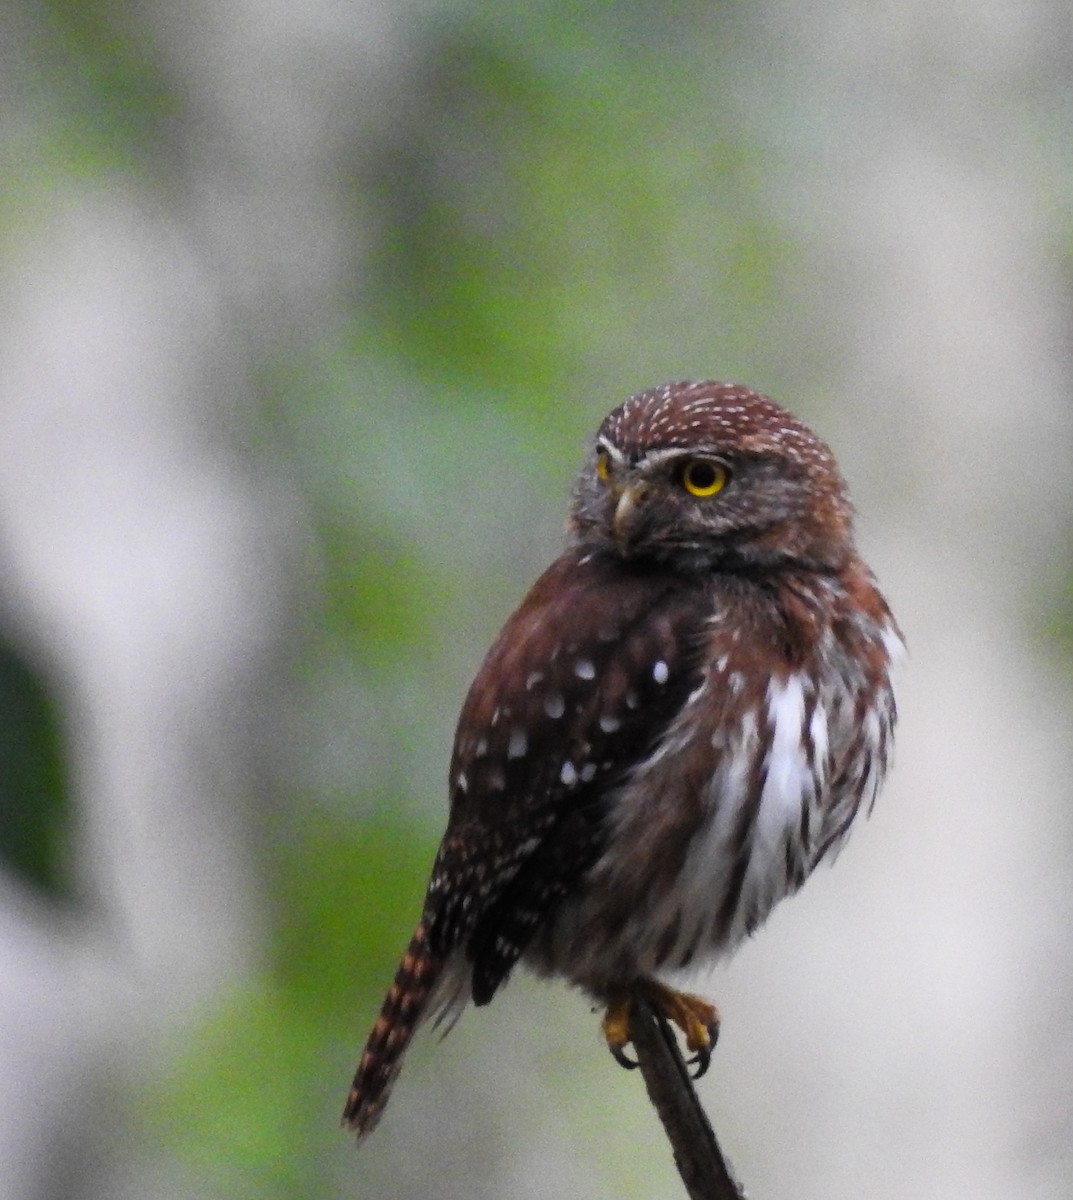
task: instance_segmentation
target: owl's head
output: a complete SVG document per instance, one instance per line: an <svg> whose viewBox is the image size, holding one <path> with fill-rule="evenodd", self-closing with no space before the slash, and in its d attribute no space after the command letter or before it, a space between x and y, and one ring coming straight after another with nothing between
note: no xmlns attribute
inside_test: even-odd
<svg viewBox="0 0 1073 1200"><path fill-rule="evenodd" d="M574 489L570 523L579 544L638 560L651 559L689 569L708 569L717 566L765 569L794 564L816 569L839 569L853 552L850 506L836 462L828 447L794 416L763 395L744 388L716 382L666 384L632 396L608 415L598 430Z"/></svg>

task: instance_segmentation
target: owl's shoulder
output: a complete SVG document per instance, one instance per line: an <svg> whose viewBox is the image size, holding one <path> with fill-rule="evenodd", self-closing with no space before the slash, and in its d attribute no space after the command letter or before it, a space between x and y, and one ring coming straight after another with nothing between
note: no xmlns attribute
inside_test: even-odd
<svg viewBox="0 0 1073 1200"><path fill-rule="evenodd" d="M711 586L704 579L681 579L657 568L624 561L614 555L572 548L555 560L533 585L496 638L470 688L460 723L492 723L496 711L511 703L526 706L525 697L578 696L597 690L614 690L610 676L621 676L624 688L635 676L655 673L656 680L684 671L686 660L693 656L711 606Z"/></svg>

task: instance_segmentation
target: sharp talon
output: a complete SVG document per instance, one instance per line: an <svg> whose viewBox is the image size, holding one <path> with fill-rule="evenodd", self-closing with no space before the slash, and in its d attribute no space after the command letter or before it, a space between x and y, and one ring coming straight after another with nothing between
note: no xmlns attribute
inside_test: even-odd
<svg viewBox="0 0 1073 1200"><path fill-rule="evenodd" d="M678 991L652 980L645 980L643 984L649 1003L666 1020L676 1025L683 1032L686 1049L693 1054L686 1065L696 1069L690 1074L693 1079L700 1079L709 1069L712 1050L718 1038L719 1016L715 1007L701 997Z"/></svg>
<svg viewBox="0 0 1073 1200"><path fill-rule="evenodd" d="M696 1066L696 1070L690 1073L692 1080L698 1080L705 1075L710 1065L711 1057L711 1046L700 1049L692 1058L687 1061L687 1066Z"/></svg>
<svg viewBox="0 0 1073 1200"><path fill-rule="evenodd" d="M652 980L641 980L635 986L643 989L646 1000L663 1019L674 1023L683 1032L686 1048L692 1055L685 1064L696 1069L690 1073L692 1079L700 1079L709 1069L712 1051L719 1034L719 1016L715 1007L698 996L676 991ZM626 1055L624 1048L630 1043L630 1024L632 1001L630 992L619 992L610 1000L601 1026L610 1052L624 1069L636 1069L640 1063Z"/></svg>
<svg viewBox="0 0 1073 1200"><path fill-rule="evenodd" d="M696 1066L696 1070L691 1076L694 1080L699 1079L706 1073L710 1065L712 1051L718 1040L720 1025L717 1015L705 1025L702 1024L703 1035L697 1032L696 1037L706 1036L707 1041L698 1048L696 1054L688 1061L687 1066Z"/></svg>
<svg viewBox="0 0 1073 1200"><path fill-rule="evenodd" d="M622 1047L614 1046L609 1044L609 1048L612 1055L620 1066L628 1070L632 1070L637 1068L639 1064L636 1060L632 1059L627 1055Z"/></svg>
<svg viewBox="0 0 1073 1200"><path fill-rule="evenodd" d="M624 1048L630 1043L629 1029L631 1010L631 1002L628 994L621 994L614 997L609 1003L602 1024L602 1030L610 1052L619 1065L627 1069L635 1069L639 1064L626 1055Z"/></svg>

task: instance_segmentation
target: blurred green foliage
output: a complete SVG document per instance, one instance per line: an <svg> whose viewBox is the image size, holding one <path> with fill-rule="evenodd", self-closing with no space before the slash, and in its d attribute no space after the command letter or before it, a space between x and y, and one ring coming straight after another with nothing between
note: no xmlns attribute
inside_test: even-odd
<svg viewBox="0 0 1073 1200"><path fill-rule="evenodd" d="M717 87L720 62L734 60L734 24L703 50L688 37L694 22L720 24L717 9L577 8L547 3L510 16L481 5L455 5L415 26L403 103L364 141L356 112L353 148L341 147L341 173L351 172L351 218L370 238L359 290L338 330L302 329L249 366L262 385L263 429L288 458L313 514L318 605L295 657L295 702L311 712L304 763L287 764L278 783L284 816L269 837L264 870L272 904L272 951L264 975L240 984L199 1030L185 1032L172 1061L136 1107L148 1142L168 1145L204 1189L234 1198L337 1195L328 1167L338 1150L337 1116L355 1056L418 910L444 809L443 782L454 711L484 647L524 586L557 544L569 479L587 434L614 398L664 378L708 374L753 376L785 247L764 213L753 153ZM48 0L42 11L42 76L56 152L34 148L37 170L80 175L132 170L170 195L185 127L199 118L160 65L147 22L106 0ZM40 880L55 880L50 841L62 791L54 789L11 840ZM356 691L365 698L360 718L337 712L333 698ZM356 758L325 767L340 743L353 746ZM43 710L30 723L37 732L53 728Z"/></svg>
<svg viewBox="0 0 1073 1200"><path fill-rule="evenodd" d="M546 4L529 9L528 19L467 19L436 25L414 77L423 84L404 116L387 126L388 139L366 182L383 215L384 236L372 257L371 313L386 343L439 385L458 378L498 396L520 418L528 406L538 407L545 436L558 408L548 400L576 395L579 382L628 392L675 372L732 371L761 345L784 246L764 212L755 156L715 89L722 61L733 60L733 25L728 23L726 41L706 44L704 60L683 42L669 71L665 47L641 21L645 36L630 41L609 14Z"/></svg>
<svg viewBox="0 0 1073 1200"><path fill-rule="evenodd" d="M328 1167L337 1160L342 1139L337 1122L364 1016L374 1012L420 909L413 882L429 870L428 840L390 823L356 823L314 807L276 833L277 856L272 884L276 903L274 971L237 988L192 1040L184 1033L172 1068L152 1087L141 1117L147 1137L158 1141L163 1131L175 1151L210 1194L237 1198L310 1197L334 1195ZM377 871L375 889L370 887L370 864L391 865L390 871ZM336 1093L325 1089L325 1079L338 1075Z"/></svg>
<svg viewBox="0 0 1073 1200"><path fill-rule="evenodd" d="M208 1192L233 1197L334 1196L329 1170L347 1076L414 919L444 813L443 782L453 717L467 679L497 625L558 541L569 478L588 432L614 399L664 379L720 375L763 383L779 281L789 250L764 207L756 153L719 80L736 66L737 31L732 6L627 4L584 8L545 1L510 14L482 3L445 6L414 25L401 105L383 111L371 140L355 112L353 146L340 146L340 171L351 179L349 218L369 238L362 280L338 329L298 329L249 366L261 385L263 430L288 459L312 512L317 603L295 658L293 703L312 713L300 747L277 781L284 816L267 840L266 891L273 899L271 958L262 977L243 982L181 1046L138 1108L147 1141L173 1150ZM146 20L108 0L45 0L40 77L56 148L35 148L39 169L80 175L132 169L165 196L175 184L184 132L202 117L163 69ZM10 716L6 736L25 740L9 759L11 805L4 832L11 858L43 885L58 887L57 831L66 804L57 762L55 718L31 677L0 661L0 704ZM327 767L340 742L354 751Z"/></svg>
<svg viewBox="0 0 1073 1200"><path fill-rule="evenodd" d="M544 0L513 8L463 0L458 3L400 6L397 102L358 111L337 148L347 213L364 255L337 325L249 338L249 375L260 383L258 432L286 462L310 511L313 606L295 653L289 702L303 717L271 784L276 797L262 865L271 911L270 951L262 975L239 983L200 1027L181 1032L171 1060L133 1105L147 1144L177 1155L206 1195L314 1200L337 1195L338 1114L355 1057L416 916L443 815L451 724L470 674L502 618L558 542L569 479L587 433L615 399L664 379L718 375L767 387L780 373L781 288L796 253L769 207L765 157L740 106L763 91L725 85L743 66L740 5L640 0L587 6ZM38 123L3 140L2 234L33 222L63 184L133 174L185 222L196 212L184 139L204 121L212 98L192 96L155 42L154 11L109 0L43 0L33 8L34 61L12 64L37 99ZM0 856L22 879L52 897L69 895L70 799L60 717L44 674L9 643L0 641ZM652 1194L628 1156L601 1163L610 1194ZM559 1085L572 1132L603 1118L584 1093ZM212 150L238 180L248 164L221 119ZM1073 589L1069 586L1047 635L1073 648ZM578 1071L574 1045L562 1043L553 1069L561 1082ZM192 22L210 13L179 4L168 19Z"/></svg>
<svg viewBox="0 0 1073 1200"><path fill-rule="evenodd" d="M113 166L144 167L155 159L158 165L167 123L181 117L181 104L161 73L150 30L129 6L106 0L43 0L37 45L43 105L50 111L54 151L66 170L94 172Z"/></svg>

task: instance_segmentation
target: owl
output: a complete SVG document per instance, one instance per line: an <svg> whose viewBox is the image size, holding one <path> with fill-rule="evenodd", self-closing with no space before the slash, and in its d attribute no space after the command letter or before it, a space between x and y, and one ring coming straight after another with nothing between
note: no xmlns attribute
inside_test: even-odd
<svg viewBox="0 0 1073 1200"><path fill-rule="evenodd" d="M710 962L732 951L842 843L859 812L871 809L890 761L896 712L890 674L904 647L895 619L854 545L847 491L830 449L800 421L759 392L718 382L676 382L632 395L602 421L574 486L567 549L535 583L488 653L462 706L449 773L450 812L419 921L362 1056L342 1120L361 1139L376 1126L415 1029L428 1017L451 1022L467 1004L487 1005L518 963L574 984L605 1010L603 1033L614 1056L627 1064L631 1000L639 993L680 1030L702 1073L719 1024L713 1004L661 982L662 973Z"/></svg>

